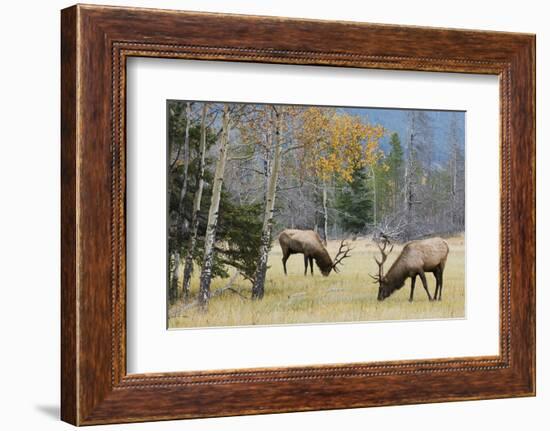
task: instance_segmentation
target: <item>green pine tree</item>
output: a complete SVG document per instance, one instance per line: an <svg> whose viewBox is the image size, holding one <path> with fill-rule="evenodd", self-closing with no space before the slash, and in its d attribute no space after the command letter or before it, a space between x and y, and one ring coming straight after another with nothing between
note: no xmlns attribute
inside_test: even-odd
<svg viewBox="0 0 550 431"><path fill-rule="evenodd" d="M335 207L338 211L340 223L344 230L350 233L358 234L363 231L367 224L372 223L373 207L372 196L367 175L364 169L356 169L353 174L351 182L347 183L342 181L339 185L336 195Z"/></svg>
<svg viewBox="0 0 550 431"><path fill-rule="evenodd" d="M398 209L403 186L402 182L403 180L404 153L398 133L393 132L390 138L390 144L391 148L390 152L386 158L386 162L388 167L387 177L390 183L389 185L390 189L390 196L388 196L391 202L391 207L392 211L396 211Z"/></svg>

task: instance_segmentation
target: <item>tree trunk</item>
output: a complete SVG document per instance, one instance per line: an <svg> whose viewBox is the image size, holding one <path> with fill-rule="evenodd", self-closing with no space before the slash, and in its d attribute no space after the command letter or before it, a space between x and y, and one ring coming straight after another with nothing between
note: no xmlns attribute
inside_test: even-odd
<svg viewBox="0 0 550 431"><path fill-rule="evenodd" d="M407 153L407 159L405 171L405 208L406 216L405 239L409 241L411 234L411 229L413 214L412 215L413 207L413 199L414 197L412 180L413 172L413 150L414 132L415 124L414 113L411 120L410 133L410 138Z"/></svg>
<svg viewBox="0 0 550 431"><path fill-rule="evenodd" d="M268 184L265 204L265 208L260 248L259 256L254 280L252 290L252 299L262 299L264 295L265 282L267 267L268 255L271 245L271 238L273 219L273 215L275 202L278 177L281 159L281 141L282 115L279 111L274 111L275 119L275 132L272 145L273 149L273 158L268 178Z"/></svg>
<svg viewBox="0 0 550 431"><path fill-rule="evenodd" d="M201 206L202 195L204 183L205 158L206 150L206 120L208 104L204 102L202 112L201 127L199 168L197 189L194 196L193 209L190 230L190 236L185 259L182 290L184 301L187 301L189 297L190 286L190 282L193 269L193 256L195 249L197 240L199 220L199 214Z"/></svg>
<svg viewBox="0 0 550 431"><path fill-rule="evenodd" d="M323 181L322 199L323 211L324 234L324 245L326 246L328 242L328 218L327 197L327 188L326 181Z"/></svg>
<svg viewBox="0 0 550 431"><path fill-rule="evenodd" d="M411 146L412 148L413 135L411 134L409 146L407 167L406 172L406 194L405 192L406 225L405 229L406 235L406 240L409 240L411 235L412 213L412 203L413 199L412 182L412 155Z"/></svg>
<svg viewBox="0 0 550 431"><path fill-rule="evenodd" d="M210 295L210 288L212 273L215 237L218 219L218 213L224 174L228 150L229 132L230 122L228 105L225 103L223 115L223 129L220 143L219 154L215 170L212 189L212 195L209 212L205 239L203 264L200 278L199 299L202 308L206 309Z"/></svg>
<svg viewBox="0 0 550 431"><path fill-rule="evenodd" d="M458 209L457 200L457 177L458 171L457 167L458 161L458 149L456 143L454 143L453 146L452 174L452 192L451 190L452 197L452 221L453 229L456 229L457 225L458 225L457 220L458 219L457 214L457 207Z"/></svg>
<svg viewBox="0 0 550 431"><path fill-rule="evenodd" d="M378 220L377 213L378 209L377 208L378 203L377 202L377 190L376 173L375 168L376 167L372 166L373 184L373 221L374 225L376 225Z"/></svg>
<svg viewBox="0 0 550 431"><path fill-rule="evenodd" d="M187 101L186 108L186 123L184 141L183 145L184 147L183 155L184 161L183 184L180 193L178 208L178 229L180 229L180 233L183 234L185 230L184 219L184 200L186 195L188 182L188 173L190 153L189 144L190 109L191 104Z"/></svg>
<svg viewBox="0 0 550 431"><path fill-rule="evenodd" d="M180 267L181 261L179 252L176 251L172 256L173 267L172 269L170 282L169 297L170 301L172 302L176 300L178 296L179 282L179 277Z"/></svg>

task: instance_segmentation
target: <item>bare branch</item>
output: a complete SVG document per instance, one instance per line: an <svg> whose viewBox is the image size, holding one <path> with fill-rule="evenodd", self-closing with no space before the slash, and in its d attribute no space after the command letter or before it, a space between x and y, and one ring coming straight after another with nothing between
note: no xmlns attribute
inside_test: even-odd
<svg viewBox="0 0 550 431"><path fill-rule="evenodd" d="M282 150L282 154L285 155L290 152L297 149L303 148L306 147L302 144L298 145L297 145L285 148L286 149Z"/></svg>
<svg viewBox="0 0 550 431"><path fill-rule="evenodd" d="M254 154L253 153L251 154L240 156L231 156L227 159L230 161L245 161L250 160L254 158Z"/></svg>

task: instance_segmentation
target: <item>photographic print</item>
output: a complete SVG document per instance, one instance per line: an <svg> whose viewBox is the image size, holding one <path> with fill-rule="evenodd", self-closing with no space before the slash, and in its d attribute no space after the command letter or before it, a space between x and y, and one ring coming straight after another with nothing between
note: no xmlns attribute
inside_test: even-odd
<svg viewBox="0 0 550 431"><path fill-rule="evenodd" d="M213 327L460 318L465 317L465 111L455 111L238 103L168 100L167 105L167 328Z"/></svg>

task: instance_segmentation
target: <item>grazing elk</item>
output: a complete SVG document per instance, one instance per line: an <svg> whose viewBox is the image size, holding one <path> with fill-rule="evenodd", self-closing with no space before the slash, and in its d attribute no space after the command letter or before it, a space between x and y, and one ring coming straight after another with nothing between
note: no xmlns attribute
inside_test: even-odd
<svg viewBox="0 0 550 431"><path fill-rule="evenodd" d="M311 275L313 275L313 261L314 259L323 276L328 276L332 270L339 272L337 265L341 264L342 260L349 257L350 247L342 240L338 251L334 259L331 258L320 237L316 232L309 230L285 229L280 233L278 238L282 251L283 255L282 259L285 275L287 274L286 263L290 255L295 254L303 254L305 267L304 275L307 275L308 263L311 269Z"/></svg>
<svg viewBox="0 0 550 431"><path fill-rule="evenodd" d="M377 244L382 256L381 260L375 259L379 267L379 274L376 276L372 276L379 284L378 300L381 301L388 297L394 292L403 286L407 278L411 277L411 288L409 300L412 303L416 277L420 276L421 281L430 301L435 300L441 300L441 296L443 285L443 273L449 250L448 244L442 239L438 237L422 240L411 241L404 246L401 253L385 275L383 272L383 265L393 248L393 244L388 251L386 251L389 241L384 235L381 240ZM427 272L432 272L436 280L436 288L433 299L430 295L425 274Z"/></svg>

